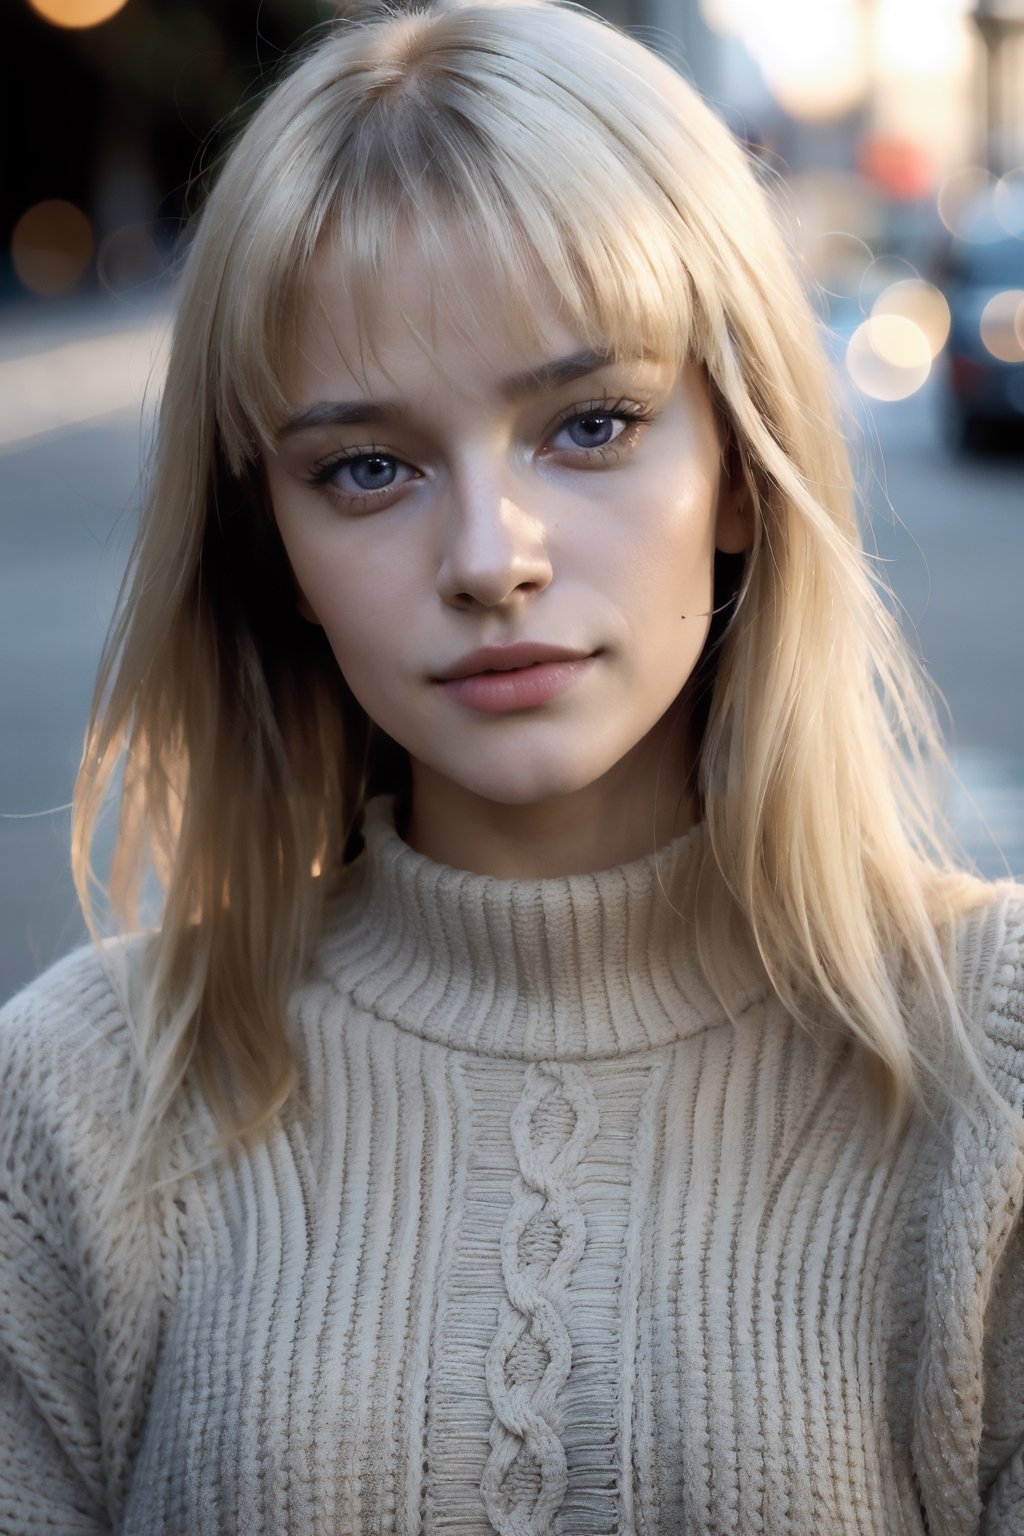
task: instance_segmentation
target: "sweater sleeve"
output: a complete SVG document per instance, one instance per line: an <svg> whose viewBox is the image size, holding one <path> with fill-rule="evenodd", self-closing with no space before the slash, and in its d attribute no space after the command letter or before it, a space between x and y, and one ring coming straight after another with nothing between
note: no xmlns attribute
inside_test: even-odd
<svg viewBox="0 0 1024 1536"><path fill-rule="evenodd" d="M64 1262L54 1250L45 1224L6 1187L0 1197L0 1279L5 1301L0 1329L0 1529L18 1536L47 1532L88 1533L93 1536L112 1529L105 1516L100 1463L100 1443L90 1347L80 1322L81 1305Z"/></svg>
<svg viewBox="0 0 1024 1536"><path fill-rule="evenodd" d="M996 1270L986 1313L984 1359L983 1434L980 1467L980 1483L984 1509L980 1536L1019 1536L1024 1530L1024 1210L1019 1199L1013 1211L1013 1227ZM996 968L986 1029L992 1071L1001 1092L1018 1114L1024 1116L1024 901L1009 904L999 963Z"/></svg>
<svg viewBox="0 0 1024 1536"><path fill-rule="evenodd" d="M124 1099L125 1029L108 973L99 955L85 950L61 963L0 1012L0 1377L0 1531L17 1536L112 1532L128 1480L148 1364L155 1348L156 1286L148 1283L146 1245L139 1223L128 1220L113 1228L98 1215L101 1193L122 1131L114 1106Z"/></svg>
<svg viewBox="0 0 1024 1536"><path fill-rule="evenodd" d="M1024 1358L1024 1316L1021 1311L1021 1209L1024 1202L1024 965L1024 905L1012 889L964 917L956 942L961 990L967 1018L991 1081L1011 1113L1007 1116L979 1098L972 1113L957 1114L942 1130L924 1240L925 1283L910 1448L932 1536L1024 1536L1019 1520L1024 1423L1021 1365Z"/></svg>

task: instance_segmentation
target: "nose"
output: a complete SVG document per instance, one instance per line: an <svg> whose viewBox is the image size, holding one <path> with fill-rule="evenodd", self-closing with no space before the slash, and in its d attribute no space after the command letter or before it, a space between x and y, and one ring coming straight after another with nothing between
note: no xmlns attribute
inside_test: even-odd
<svg viewBox="0 0 1024 1536"><path fill-rule="evenodd" d="M499 607L544 590L552 581L553 571L549 553L545 520L527 505L523 493L497 483L492 477L479 475L453 485L450 510L445 523L444 547L438 569L437 589L444 603L462 609Z"/></svg>

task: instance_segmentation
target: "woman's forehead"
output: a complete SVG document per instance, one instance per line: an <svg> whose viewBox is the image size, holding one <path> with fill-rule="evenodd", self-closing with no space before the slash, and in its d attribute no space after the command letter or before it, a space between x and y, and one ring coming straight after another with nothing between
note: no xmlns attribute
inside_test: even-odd
<svg viewBox="0 0 1024 1536"><path fill-rule="evenodd" d="M321 242L297 304L295 346L285 364L286 374L347 373L354 381L366 383L401 371L415 355L439 370L512 380L551 359L586 353L613 356L615 341L573 312L546 273L535 267L529 281L518 285L495 263L488 262L466 242L453 238L442 251L425 249L419 241L404 236L396 241L393 258L371 275L361 271L337 241Z"/></svg>
<svg viewBox="0 0 1024 1536"><path fill-rule="evenodd" d="M406 383L422 392L433 379L492 390L501 379L583 351L620 361L657 360L678 371L694 354L689 301L681 273L674 284L638 281L628 258L613 262L599 239L540 246L506 228L476 224L428 205L366 232L366 225L336 216L321 233L307 262L293 268L288 292L278 294L277 319L263 346L254 345L247 375L253 382L243 406L256 438L269 446L290 417L312 400L370 395L400 401Z"/></svg>

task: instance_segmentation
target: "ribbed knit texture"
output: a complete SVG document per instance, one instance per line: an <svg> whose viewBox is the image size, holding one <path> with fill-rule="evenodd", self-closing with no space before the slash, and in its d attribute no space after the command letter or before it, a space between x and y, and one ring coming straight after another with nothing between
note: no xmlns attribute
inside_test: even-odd
<svg viewBox="0 0 1024 1536"><path fill-rule="evenodd" d="M887 1161L870 1145L851 1045L824 1026L814 1040L785 1015L752 962L737 957L726 1011L701 978L690 921L703 842L699 827L653 859L588 877L512 883L445 869L406 848L379 802L370 809L366 853L352 869L291 1017L304 1101L251 1153L194 1171L112 1225L97 1214L123 1128L129 1033L120 1001L145 940L64 961L0 1014L0 1533L220 1536L712 1536L1021 1536L1024 1531L1024 1154L1021 1137L991 1116L938 1133L916 1122ZM1002 1094L1024 1109L1024 905L1005 895L964 919L957 942L964 995ZM192 1147L212 1133L208 1115L195 1095L183 1107Z"/></svg>

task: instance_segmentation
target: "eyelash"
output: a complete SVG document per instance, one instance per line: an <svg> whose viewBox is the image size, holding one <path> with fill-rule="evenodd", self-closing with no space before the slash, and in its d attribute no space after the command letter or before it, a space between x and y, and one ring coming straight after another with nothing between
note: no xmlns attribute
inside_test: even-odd
<svg viewBox="0 0 1024 1536"><path fill-rule="evenodd" d="M588 457L607 456L602 450L614 450L618 445L631 446L638 434L638 428L652 419L654 414L651 408L636 402L620 399L612 401L608 398L574 406L564 413L555 424L550 434L552 438L572 421L601 416L623 421L625 425L624 431L609 443L589 449L577 448L578 452L585 453Z"/></svg>
<svg viewBox="0 0 1024 1536"><path fill-rule="evenodd" d="M555 450L560 453L575 452L588 460L605 462L617 460L623 451L633 448L642 426L652 420L655 414L651 407L623 399L611 400L607 398L574 405L561 415L547 436L553 438L572 421L591 417L604 416L624 423L624 430L608 443L587 448L579 447ZM344 492L330 483L341 467L369 458L378 457L402 464L407 463L388 450L375 444L345 451L315 464L307 478L312 487L327 489L337 500L350 504L358 503L364 506L389 496L396 490L393 484L379 489Z"/></svg>
<svg viewBox="0 0 1024 1536"><path fill-rule="evenodd" d="M381 447L371 446L345 451L315 464L308 478L309 483L315 487L328 486L335 473L344 465L354 463L360 460L377 457L402 462L391 452ZM363 491L359 498L384 494L384 490L378 492ZM393 486L385 488L390 491Z"/></svg>

